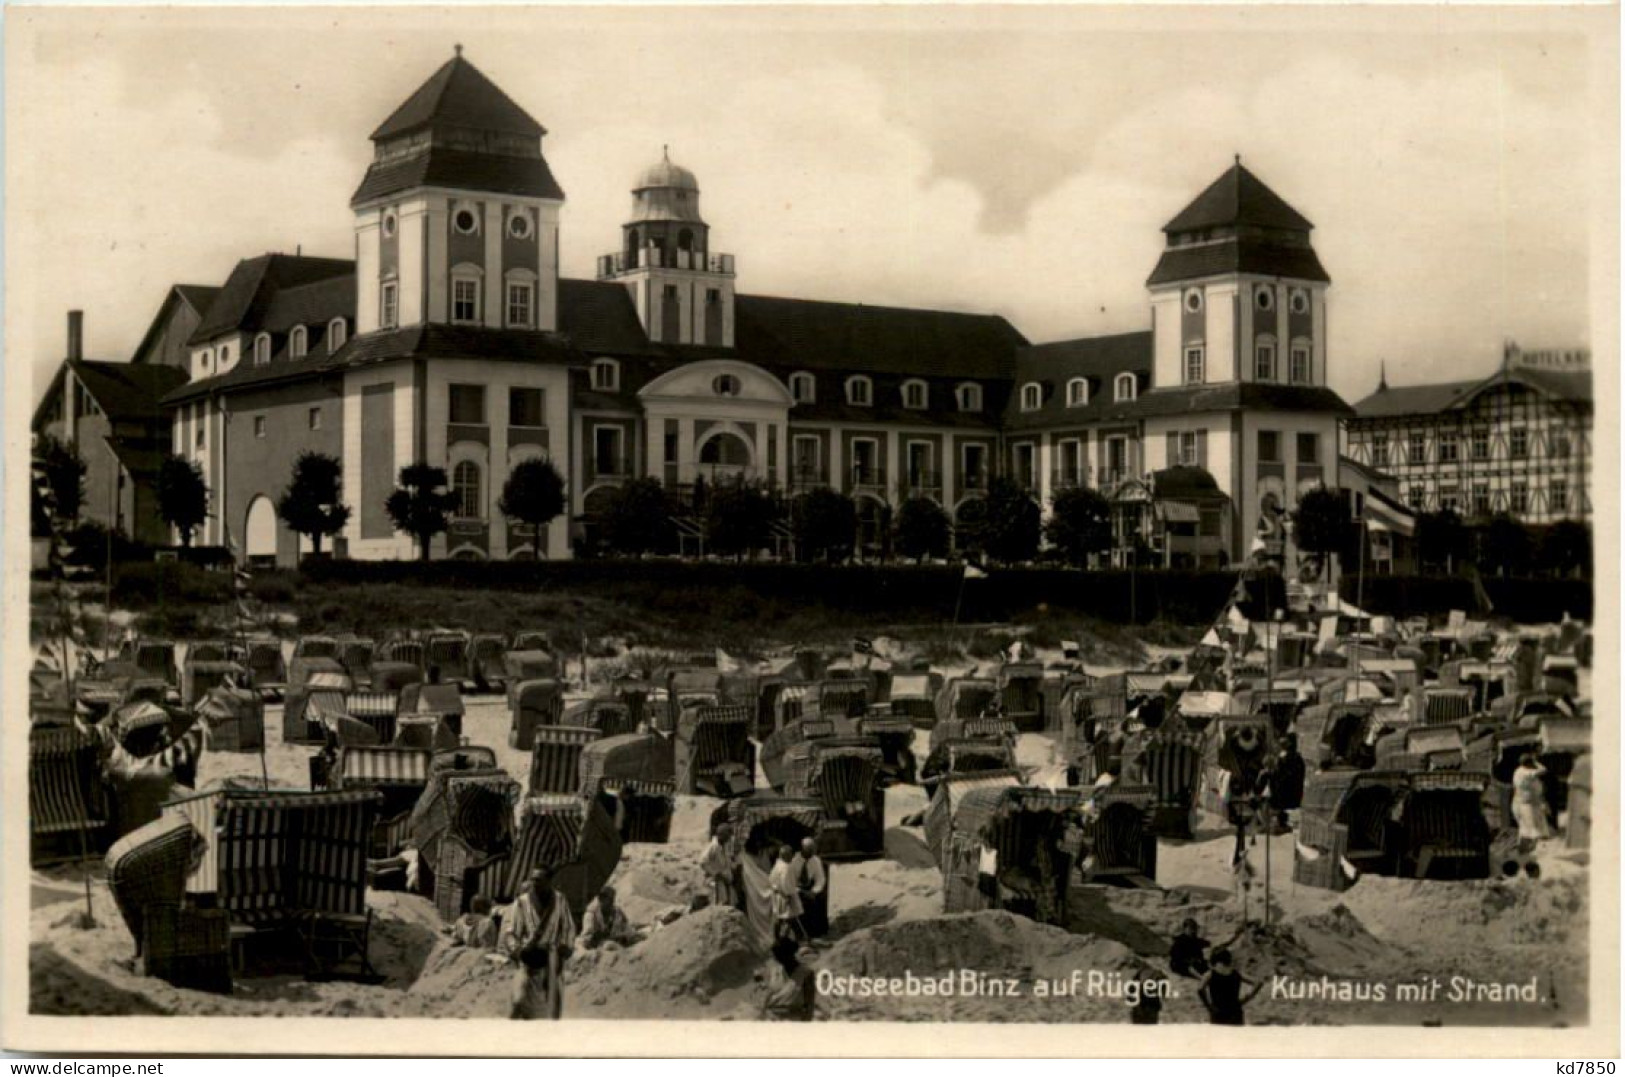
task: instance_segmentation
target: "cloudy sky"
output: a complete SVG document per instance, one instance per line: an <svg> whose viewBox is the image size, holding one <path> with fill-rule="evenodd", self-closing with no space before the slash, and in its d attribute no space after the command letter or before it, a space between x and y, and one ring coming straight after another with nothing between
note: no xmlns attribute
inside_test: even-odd
<svg viewBox="0 0 1625 1077"><path fill-rule="evenodd" d="M1158 256L1162 225L1241 154L1245 164L1316 224L1313 241L1334 282L1330 300L1332 385L1352 402L1373 388L1382 359L1393 383L1476 376L1498 361L1502 339L1564 347L1590 342L1598 274L1616 240L1593 219L1616 203L1617 66L1613 7L1540 12L1514 8L1023 9L917 7L878 9L651 8L357 9L11 9L7 22L7 345L30 362L34 400L62 354L64 311L85 308L90 356L127 359L171 282L220 283L238 259L271 250L351 257L349 199L371 156L367 134L462 44L464 54L550 130L543 149L567 194L562 245L565 273L590 276L594 255L615 249L631 178L669 143L673 159L697 172L715 249L737 254L740 291L1002 313L1034 342L1149 327L1144 282Z"/></svg>

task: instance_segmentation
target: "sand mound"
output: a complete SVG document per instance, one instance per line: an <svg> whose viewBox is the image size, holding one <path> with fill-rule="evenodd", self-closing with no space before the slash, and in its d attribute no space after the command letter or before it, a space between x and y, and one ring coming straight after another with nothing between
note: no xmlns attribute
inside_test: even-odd
<svg viewBox="0 0 1625 1077"><path fill-rule="evenodd" d="M581 953L573 957L565 973L567 1014L593 1018L710 1018L750 1001L767 953L756 940L744 915L732 908L710 907L688 915L655 931L647 940L627 949L609 948Z"/></svg>
<svg viewBox="0 0 1625 1077"><path fill-rule="evenodd" d="M513 970L510 964L488 960L488 952L450 946L448 942L442 940L429 956L419 977L407 993L400 1012L408 1016L439 1016L507 1018L511 1006Z"/></svg>
<svg viewBox="0 0 1625 1077"><path fill-rule="evenodd" d="M1074 935L1001 910L883 925L862 930L837 943L818 965L828 985L849 977L914 978L952 985L947 994L894 997L859 997L823 992L818 1003L823 1013L831 1020L948 1020L1010 1022L1126 1021L1127 1001L1109 993L1111 983L1154 975L1128 948L1106 939ZM1101 984L1093 993L1086 986L1092 974Z"/></svg>
<svg viewBox="0 0 1625 1077"><path fill-rule="evenodd" d="M1447 883L1365 876L1343 897L1346 904L1380 937L1406 945L1438 946L1442 941L1480 948L1525 944L1583 942L1588 934L1588 896L1585 876L1572 875L1553 878L1478 881Z"/></svg>

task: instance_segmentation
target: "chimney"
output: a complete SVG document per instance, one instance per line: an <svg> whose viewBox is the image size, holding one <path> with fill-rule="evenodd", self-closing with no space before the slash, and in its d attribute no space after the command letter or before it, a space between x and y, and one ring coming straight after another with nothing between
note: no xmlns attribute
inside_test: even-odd
<svg viewBox="0 0 1625 1077"><path fill-rule="evenodd" d="M67 321L67 356L69 360L77 361L83 359L83 312L79 310L69 310Z"/></svg>

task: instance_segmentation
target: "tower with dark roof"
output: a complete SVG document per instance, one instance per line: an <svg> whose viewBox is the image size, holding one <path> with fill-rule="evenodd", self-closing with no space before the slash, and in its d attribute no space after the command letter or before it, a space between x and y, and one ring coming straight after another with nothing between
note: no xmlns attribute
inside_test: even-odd
<svg viewBox="0 0 1625 1077"><path fill-rule="evenodd" d="M453 56L371 134L376 154L352 200L357 238L357 326L360 334L434 323L545 331L557 329L558 221L564 195L541 152L544 128L460 54Z"/></svg>
<svg viewBox="0 0 1625 1077"><path fill-rule="evenodd" d="M1167 245L1148 281L1156 328L1154 383L1159 387L1256 382L1295 386L1326 386L1325 291L1330 282L1310 243L1311 223L1241 164L1237 161L1164 227Z"/></svg>
<svg viewBox="0 0 1625 1077"><path fill-rule="evenodd" d="M734 256L710 252L709 228L700 213L698 184L692 172L673 163L663 147L662 159L643 171L634 184L632 213L624 224L621 250L598 258L598 279L618 281L628 287L650 339L661 344L734 346Z"/></svg>

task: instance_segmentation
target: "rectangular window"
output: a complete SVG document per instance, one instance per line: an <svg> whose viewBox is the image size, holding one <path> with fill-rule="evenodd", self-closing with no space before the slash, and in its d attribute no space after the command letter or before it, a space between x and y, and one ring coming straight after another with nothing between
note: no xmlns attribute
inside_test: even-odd
<svg viewBox="0 0 1625 1077"><path fill-rule="evenodd" d="M1282 462L1279 432L1270 430L1261 430L1257 432L1258 460L1264 463L1278 463Z"/></svg>
<svg viewBox="0 0 1625 1077"><path fill-rule="evenodd" d="M1456 463L1459 458L1459 446L1457 437L1453 434L1443 434L1439 435L1438 456L1440 463Z"/></svg>
<svg viewBox="0 0 1625 1077"><path fill-rule="evenodd" d="M309 408L308 415L308 427L312 431L321 429L322 413L320 406L314 406Z"/></svg>
<svg viewBox="0 0 1625 1077"><path fill-rule="evenodd" d="M907 447L907 456L908 478L910 485L917 488L934 486L935 482L932 465L932 445L927 442L910 442Z"/></svg>
<svg viewBox="0 0 1625 1077"><path fill-rule="evenodd" d="M963 445L961 451L962 472L964 489L977 490L984 489L987 483L986 464L986 449L984 445L972 443Z"/></svg>
<svg viewBox="0 0 1625 1077"><path fill-rule="evenodd" d="M1420 511L1425 508L1425 487L1421 485L1414 485L1410 487L1409 496L1409 503L1412 508Z"/></svg>
<svg viewBox="0 0 1625 1077"><path fill-rule="evenodd" d="M1509 501L1509 509L1511 513L1518 515L1526 514L1529 509L1529 494L1527 484L1522 482L1512 483Z"/></svg>
<svg viewBox="0 0 1625 1077"><path fill-rule="evenodd" d="M1554 460L1566 460L1570 453L1570 442L1566 433L1553 432L1550 436L1550 455Z"/></svg>
<svg viewBox="0 0 1625 1077"><path fill-rule="evenodd" d="M858 438L851 443L852 453L852 474L854 484L868 486L881 485L883 480L878 463L879 455L877 442L869 438Z"/></svg>
<svg viewBox="0 0 1625 1077"><path fill-rule="evenodd" d="M1520 427L1511 429L1509 436L1509 456L1514 459L1525 459L1528 454L1528 433L1525 428Z"/></svg>
<svg viewBox="0 0 1625 1077"><path fill-rule="evenodd" d="M1255 357L1255 379L1259 381L1275 381L1275 349L1273 344L1267 343L1261 343L1256 346Z"/></svg>
<svg viewBox="0 0 1625 1077"><path fill-rule="evenodd" d="M1060 456L1059 479L1063 486L1078 486L1082 480L1082 442L1077 439L1067 439L1059 442L1058 447Z"/></svg>
<svg viewBox="0 0 1625 1077"><path fill-rule="evenodd" d="M453 283L452 317L454 322L474 322L478 320L480 282L476 279L455 279Z"/></svg>
<svg viewBox="0 0 1625 1077"><path fill-rule="evenodd" d="M617 426L596 426L594 430L594 473L599 476L617 476L625 473L622 457L622 429Z"/></svg>
<svg viewBox="0 0 1625 1077"><path fill-rule="evenodd" d="M1107 460L1108 482L1115 484L1127 480L1128 460L1128 445L1126 437L1116 436L1107 439Z"/></svg>
<svg viewBox="0 0 1625 1077"><path fill-rule="evenodd" d="M1296 438L1297 458L1297 464L1301 466L1320 463L1319 454L1319 435L1314 433L1299 433Z"/></svg>
<svg viewBox="0 0 1625 1077"><path fill-rule="evenodd" d="M663 450L665 463L676 464L678 460L678 448L679 442L678 435L674 433L669 433L664 436Z"/></svg>
<svg viewBox="0 0 1625 1077"><path fill-rule="evenodd" d="M1389 462L1388 441L1386 435L1374 435L1371 444L1371 462L1373 467L1380 468L1386 468Z"/></svg>
<svg viewBox="0 0 1625 1077"><path fill-rule="evenodd" d="M1185 349L1185 383L1189 385L1200 384L1204 382L1204 349L1200 346L1192 346Z"/></svg>
<svg viewBox="0 0 1625 1077"><path fill-rule="evenodd" d="M1568 508L1568 482L1563 479L1553 479L1550 483L1548 493L1548 505L1551 512L1566 512Z"/></svg>
<svg viewBox="0 0 1625 1077"><path fill-rule="evenodd" d="M1024 487L1030 489L1036 486L1036 454L1035 447L1030 443L1024 443L1014 447L1014 462L1015 480Z"/></svg>
<svg viewBox="0 0 1625 1077"><path fill-rule="evenodd" d="M541 428L545 426L545 401L544 392L541 388L513 387L509 389L509 425L515 427Z"/></svg>
<svg viewBox="0 0 1625 1077"><path fill-rule="evenodd" d="M527 328L533 324L533 287L527 283L510 283L508 287L507 300L507 323L511 326Z"/></svg>
<svg viewBox="0 0 1625 1077"><path fill-rule="evenodd" d="M485 387L481 385L453 384L448 386L448 422L458 424L484 425L486 421L485 400Z"/></svg>
<svg viewBox="0 0 1625 1077"><path fill-rule="evenodd" d="M905 386L904 399L905 407L912 409L922 409L926 407L926 388L923 384L916 382L910 382Z"/></svg>
<svg viewBox="0 0 1625 1077"><path fill-rule="evenodd" d="M1439 497L1439 507L1441 511L1459 512L1459 501L1458 488L1453 485L1440 486Z"/></svg>
<svg viewBox="0 0 1625 1077"><path fill-rule="evenodd" d="M1198 448L1198 434L1194 431L1185 431L1180 433L1178 445L1178 464L1186 466L1195 466L1199 465Z"/></svg>
<svg viewBox="0 0 1625 1077"><path fill-rule="evenodd" d="M1311 369L1310 350L1304 346L1296 346L1291 349L1290 360L1290 381L1294 384L1308 384L1311 380Z"/></svg>
<svg viewBox="0 0 1625 1077"><path fill-rule="evenodd" d="M1407 462L1412 465L1427 464L1426 433L1419 431L1409 433L1408 439Z"/></svg>
<svg viewBox="0 0 1625 1077"><path fill-rule="evenodd" d="M1477 428L1472 431L1470 437L1470 458L1475 461L1487 460L1489 456L1489 434L1487 429Z"/></svg>
<svg viewBox="0 0 1625 1077"><path fill-rule="evenodd" d="M396 328L398 323L398 285L394 282L386 282L381 285L380 296L380 326L387 329Z"/></svg>
<svg viewBox="0 0 1625 1077"><path fill-rule="evenodd" d="M1490 498L1488 485L1480 483L1473 485L1471 499L1471 513L1476 516L1487 516L1490 511Z"/></svg>
<svg viewBox="0 0 1625 1077"><path fill-rule="evenodd" d="M793 480L804 483L821 481L821 440L815 435L796 435L793 440Z"/></svg>
<svg viewBox="0 0 1625 1077"><path fill-rule="evenodd" d="M253 429L255 438L262 439L266 437L266 420L264 416L255 416L253 422Z"/></svg>

